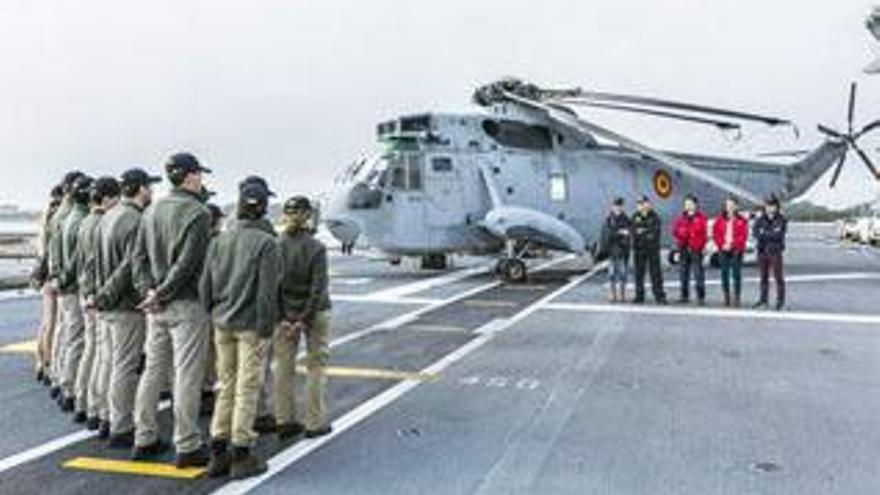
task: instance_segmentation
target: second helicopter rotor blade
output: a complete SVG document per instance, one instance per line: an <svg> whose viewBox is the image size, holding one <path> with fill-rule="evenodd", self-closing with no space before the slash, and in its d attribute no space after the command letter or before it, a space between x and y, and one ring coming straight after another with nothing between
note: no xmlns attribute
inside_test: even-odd
<svg viewBox="0 0 880 495"><path fill-rule="evenodd" d="M836 184L842 170L845 161L848 154L843 153L834 169L829 188L834 188Z"/></svg>
<svg viewBox="0 0 880 495"><path fill-rule="evenodd" d="M875 179L880 179L880 176L875 166L866 153L853 141L850 142L851 147L855 150L863 162L873 175Z"/></svg>
<svg viewBox="0 0 880 495"><path fill-rule="evenodd" d="M820 123L817 127L819 131L829 136L840 139L844 139L845 136L841 133L835 130L825 126Z"/></svg>
<svg viewBox="0 0 880 495"><path fill-rule="evenodd" d="M850 95L848 111L848 124L849 134L852 135L853 134L853 130L855 114L855 104L857 92L857 83L852 81L850 89Z"/></svg>

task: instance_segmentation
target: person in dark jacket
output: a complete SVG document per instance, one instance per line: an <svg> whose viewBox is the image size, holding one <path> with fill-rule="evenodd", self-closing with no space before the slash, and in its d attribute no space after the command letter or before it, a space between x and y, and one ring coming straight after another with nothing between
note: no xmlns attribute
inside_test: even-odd
<svg viewBox="0 0 880 495"><path fill-rule="evenodd" d="M211 461L208 475L216 477L228 474L236 479L257 475L267 470L267 464L252 453L258 435L253 428L262 381L263 357L279 317L278 282L282 267L277 243L271 225L261 221L265 217L269 195L267 189L251 183L241 189L236 220L211 242L200 284L200 298L205 309L210 313L215 329L214 341L217 360L216 364L220 385L211 424Z"/></svg>
<svg viewBox="0 0 880 495"><path fill-rule="evenodd" d="M645 299L644 279L646 270L650 273L651 287L655 301L659 304L666 304L666 297L663 282L661 262L660 258L662 219L653 209L648 196L642 196L637 203L637 212L633 214L632 225L635 277L635 294L634 303L643 303Z"/></svg>
<svg viewBox="0 0 880 495"><path fill-rule="evenodd" d="M760 275L760 299L753 307L758 308L767 308L769 300L769 276L772 271L776 287L776 299L775 310L782 310L785 305L786 297L783 264L783 254L785 250L785 239L787 231L787 220L780 211L778 199L774 196L765 201L763 213L755 222L753 229L753 234L757 242L758 259Z"/></svg>
<svg viewBox="0 0 880 495"><path fill-rule="evenodd" d="M705 305L705 272L703 260L705 247L708 238L707 229L707 217L699 208L699 204L696 196L688 195L684 201L684 210L674 222L672 232L676 247L680 255L679 263L680 267L680 294L679 303L688 303L691 273L693 275L697 296L698 304Z"/></svg>
<svg viewBox="0 0 880 495"><path fill-rule="evenodd" d="M92 303L96 290L96 255L100 242L100 224L106 212L115 206L119 199L120 189L118 181L113 177L100 177L94 181L91 190L91 212L82 222L79 229L77 251L78 278L81 303L84 309L84 347L76 375L75 390L76 401L74 419L74 423L84 423L91 418L90 427L98 429L98 401L90 401L88 395L92 380L97 377L93 374L97 352L97 317Z"/></svg>
<svg viewBox="0 0 880 495"><path fill-rule="evenodd" d="M159 457L165 449L158 436L157 407L169 370L173 371L173 387L174 442L177 456L174 464L180 468L208 465L209 454L202 441L198 421L209 339L209 318L199 300L199 281L211 236L211 214L202 202L203 174L210 173L191 153L175 153L165 163L166 174L173 187L169 194L152 204L142 216L132 260L134 286L143 297L137 309L147 312L146 359L135 400L135 445L132 451L132 460L145 460Z"/></svg>
<svg viewBox="0 0 880 495"><path fill-rule="evenodd" d="M739 211L739 202L734 196L726 199L724 208L714 220L713 229L713 240L717 249L721 271L721 279L725 307L739 307L741 303L742 269L743 258L746 248L748 236L748 220ZM731 298L731 277L733 282L733 290Z"/></svg>
<svg viewBox="0 0 880 495"><path fill-rule="evenodd" d="M274 404L279 436L284 439L293 436L304 430L307 439L328 434L331 430L326 411L326 381L325 370L329 356L330 308L327 255L325 246L311 235L309 221L313 211L311 202L306 197L296 196L287 200L284 205L284 219L285 229L278 240L285 270L281 282L281 302L282 320L275 332L273 342ZM296 421L294 406L296 401L293 392L297 349L303 336L306 342L305 364L307 372L306 408L303 425Z"/></svg>
<svg viewBox="0 0 880 495"><path fill-rule="evenodd" d="M98 347L97 380L92 382L91 396L98 404L100 424L100 437L109 437L108 448L131 448L134 440L134 402L146 333L146 321L144 313L136 308L141 298L134 287L131 262L143 212L152 202L152 186L162 180L139 168L131 168L121 175L122 202L105 214L100 226L100 241L96 266L97 290L92 303L98 313Z"/></svg>
<svg viewBox="0 0 880 495"><path fill-rule="evenodd" d="M611 302L626 302L626 287L628 275L628 269L631 246L631 222L624 210L624 199L619 197L612 202L611 211L604 222L601 237L601 251L609 258L609 270L610 298Z"/></svg>

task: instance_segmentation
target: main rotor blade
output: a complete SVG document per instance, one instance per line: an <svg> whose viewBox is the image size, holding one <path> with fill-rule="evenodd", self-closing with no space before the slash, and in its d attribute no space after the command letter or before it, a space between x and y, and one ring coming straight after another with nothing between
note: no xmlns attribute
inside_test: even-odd
<svg viewBox="0 0 880 495"><path fill-rule="evenodd" d="M875 179L880 179L880 177L876 168L865 152L854 142L856 141L851 141L850 143L852 147L857 153L860 157L866 166L872 173Z"/></svg>
<svg viewBox="0 0 880 495"><path fill-rule="evenodd" d="M852 81L850 89L850 95L848 111L848 124L849 134L852 135L855 115L855 104L857 89L857 83Z"/></svg>
<svg viewBox="0 0 880 495"><path fill-rule="evenodd" d="M658 110L606 103L577 101L572 101L571 104L625 112L646 114L648 115L714 126L724 131L741 129L741 125L733 122L706 118Z"/></svg>
<svg viewBox="0 0 880 495"><path fill-rule="evenodd" d="M585 134L594 134L616 142L622 147L648 157L673 169L700 180L747 200L755 204L760 204L761 200L752 193L712 175L702 171L679 159L653 149L615 132L577 117L571 109L559 104L544 104L507 92L505 96L524 105L544 111L550 118L568 127L573 128Z"/></svg>
<svg viewBox="0 0 880 495"><path fill-rule="evenodd" d="M642 106L664 107L691 112L711 114L748 121L760 122L771 126L786 125L794 125L791 121L780 118L738 111L677 101L646 97L600 92L583 92L578 99L590 101L611 101Z"/></svg>
<svg viewBox="0 0 880 495"><path fill-rule="evenodd" d="M836 131L821 124L818 124L817 127L819 131L825 134L835 138L841 139L845 139L844 135Z"/></svg>
<svg viewBox="0 0 880 495"><path fill-rule="evenodd" d="M844 153L840 158L834 170L830 184L829 188L834 188L842 170L844 163L848 154Z"/></svg>
<svg viewBox="0 0 880 495"><path fill-rule="evenodd" d="M770 158L777 157L793 157L802 156L810 153L812 150L801 149L796 150L784 150L769 152L758 153L757 156L760 157L766 157Z"/></svg>
<svg viewBox="0 0 880 495"><path fill-rule="evenodd" d="M880 126L880 119L870 123L863 127L854 137L854 139L858 139L862 136L872 131Z"/></svg>

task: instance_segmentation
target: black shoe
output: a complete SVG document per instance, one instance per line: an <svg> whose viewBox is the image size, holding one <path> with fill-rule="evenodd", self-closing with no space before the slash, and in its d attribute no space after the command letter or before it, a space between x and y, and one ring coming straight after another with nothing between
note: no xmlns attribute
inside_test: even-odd
<svg viewBox="0 0 880 495"><path fill-rule="evenodd" d="M91 431L95 431L99 430L100 426L100 419L97 417L88 417L86 423L86 428Z"/></svg>
<svg viewBox="0 0 880 495"><path fill-rule="evenodd" d="M768 303L765 301L759 301L753 305L752 308L755 309L765 309L768 307Z"/></svg>
<svg viewBox="0 0 880 495"><path fill-rule="evenodd" d="M662 305L664 306L668 304L667 300L664 298L659 298L661 299L657 299L656 302L658 305Z"/></svg>
<svg viewBox="0 0 880 495"><path fill-rule="evenodd" d="M146 460L152 460L162 455L169 450L169 445L158 439L151 444L143 446L134 445L131 455L131 460L135 461Z"/></svg>
<svg viewBox="0 0 880 495"><path fill-rule="evenodd" d="M276 431L276 418L272 415L263 415L258 417L257 417L254 423L254 430L261 434L271 433Z"/></svg>
<svg viewBox="0 0 880 495"><path fill-rule="evenodd" d="M110 435L106 446L111 449L131 449L134 445L134 430L130 431L118 433L114 433Z"/></svg>
<svg viewBox="0 0 880 495"><path fill-rule="evenodd" d="M326 426L315 430L305 430L304 436L309 439L324 436L332 432L332 426Z"/></svg>
<svg viewBox="0 0 880 495"><path fill-rule="evenodd" d="M175 461L175 466L179 469L191 467L203 467L208 466L211 458L207 448L203 445L193 451L185 453L177 453Z"/></svg>
<svg viewBox="0 0 880 495"><path fill-rule="evenodd" d="M42 382L43 385L47 387L51 387L51 379L48 374L44 374Z"/></svg>
<svg viewBox="0 0 880 495"><path fill-rule="evenodd" d="M291 438L295 437L301 434L305 431L304 425L298 422L294 422L287 424L278 424L276 429L280 440L287 440Z"/></svg>
<svg viewBox="0 0 880 495"><path fill-rule="evenodd" d="M75 407L75 401L73 397L67 397L59 402L59 406L62 412L69 413L74 411Z"/></svg>
<svg viewBox="0 0 880 495"><path fill-rule="evenodd" d="M98 439L108 439L110 435L110 422L108 421L101 420L98 429Z"/></svg>
<svg viewBox="0 0 880 495"><path fill-rule="evenodd" d="M252 454L249 448L245 447L233 447L232 452L232 457L230 469L230 477L234 479L241 479L259 475L269 470L266 462Z"/></svg>
<svg viewBox="0 0 880 495"><path fill-rule="evenodd" d="M228 443L226 440L211 440L211 459L208 465L208 470L207 475L212 478L215 478L229 475L230 472L231 460Z"/></svg>
<svg viewBox="0 0 880 495"><path fill-rule="evenodd" d="M75 424L82 424L86 423L87 419L87 414L83 411L76 411L73 416L73 419L72 419Z"/></svg>
<svg viewBox="0 0 880 495"><path fill-rule="evenodd" d="M44 373L42 369L41 369L37 371L36 376L36 381L39 383L44 383L45 374Z"/></svg>
<svg viewBox="0 0 880 495"><path fill-rule="evenodd" d="M50 389L49 394L50 398L54 399L58 399L61 395L61 391L60 387L56 386L51 386Z"/></svg>
<svg viewBox="0 0 880 495"><path fill-rule="evenodd" d="M783 301L777 301L775 308L776 311L780 311L784 310L785 306L785 302Z"/></svg>

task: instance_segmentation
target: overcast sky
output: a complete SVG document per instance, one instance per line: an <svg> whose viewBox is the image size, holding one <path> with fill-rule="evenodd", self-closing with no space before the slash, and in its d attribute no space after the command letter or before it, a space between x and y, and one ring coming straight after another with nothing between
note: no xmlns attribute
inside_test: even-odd
<svg viewBox="0 0 880 495"><path fill-rule="evenodd" d="M872 5L870 0L656 0L524 1L284 0L236 1L0 0L0 171L0 201L37 207L65 170L74 166L96 174L115 173L136 164L158 171L163 158L175 150L192 150L217 171L210 181L224 202L232 201L236 181L249 173L263 174L282 195L327 190L337 170L371 147L376 122L402 113L434 109L463 109L476 85L504 75L516 75L541 84L647 94L781 115L796 120L806 132L799 142L786 131L750 127L743 142L733 142L713 130L629 117L594 114L595 119L659 147L751 157L759 151L817 146L821 139L814 130L817 122L843 127L848 82L860 80L859 122L880 118L880 77L863 76L860 71L876 55L875 43L862 24ZM875 197L876 188L857 160L851 160L836 191L827 191L827 179L810 196L826 204L847 204ZM865 147L880 146L879 132Z"/></svg>

